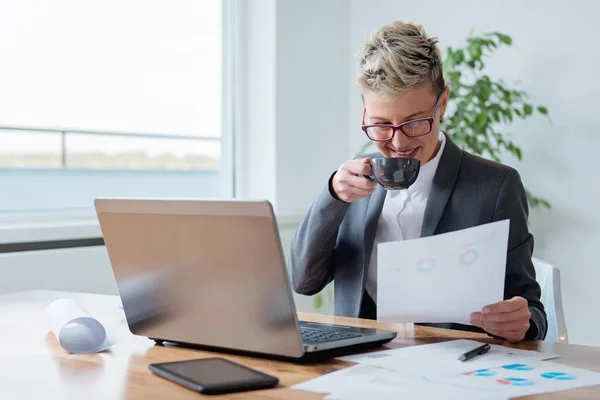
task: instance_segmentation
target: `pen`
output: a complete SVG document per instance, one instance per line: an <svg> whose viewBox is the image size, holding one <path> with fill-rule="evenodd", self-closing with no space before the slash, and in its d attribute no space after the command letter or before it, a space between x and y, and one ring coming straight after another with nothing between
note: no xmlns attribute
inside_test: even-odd
<svg viewBox="0 0 600 400"><path fill-rule="evenodd" d="M470 359L478 355L481 355L487 353L490 349L491 348L490 344L484 344L474 349L468 351L458 357L459 362L460 361L465 361Z"/></svg>

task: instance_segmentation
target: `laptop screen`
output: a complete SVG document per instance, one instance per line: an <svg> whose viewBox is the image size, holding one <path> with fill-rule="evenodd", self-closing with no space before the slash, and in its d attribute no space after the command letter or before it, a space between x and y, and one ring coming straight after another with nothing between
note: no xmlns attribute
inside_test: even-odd
<svg viewBox="0 0 600 400"><path fill-rule="evenodd" d="M185 208L195 212L181 212L182 208L164 201L165 210L143 206L133 208L129 202L121 208L126 212L119 212L119 206L98 207L98 215L110 260L122 300L128 324L133 333L158 339L276 354L284 354L301 351L292 297L276 225L271 214L260 211L245 213L233 212L235 205L230 205L232 213L221 207L214 208L215 202L200 202L185 203Z"/></svg>

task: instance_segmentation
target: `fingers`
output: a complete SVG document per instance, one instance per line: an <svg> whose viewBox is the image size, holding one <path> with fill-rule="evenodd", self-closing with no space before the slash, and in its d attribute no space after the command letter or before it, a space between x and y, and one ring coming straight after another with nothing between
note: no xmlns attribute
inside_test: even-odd
<svg viewBox="0 0 600 400"><path fill-rule="evenodd" d="M514 343L520 342L521 341L525 338L525 334L528 330L493 330L491 331L485 330L489 333L496 336L504 338Z"/></svg>
<svg viewBox="0 0 600 400"><path fill-rule="evenodd" d="M376 183L358 175L371 175L370 159L365 159L348 161L341 166L335 174L332 182L332 186L338 198L347 202L352 202L370 195L376 187Z"/></svg>
<svg viewBox="0 0 600 400"><path fill-rule="evenodd" d="M524 307L515 311L503 313L481 314L486 321L501 322L507 322L524 319L528 320L532 317L528 307Z"/></svg>
<svg viewBox="0 0 600 400"><path fill-rule="evenodd" d="M473 312L470 319L472 325L477 326L489 333L516 342L523 340L530 326L530 322L531 314L529 310L527 300L521 297L514 297L512 299L490 305L483 308L482 312Z"/></svg>
<svg viewBox="0 0 600 400"><path fill-rule="evenodd" d="M516 296L511 299L489 305L484 307L482 311L484 314L493 313L503 313L515 311L520 308L529 306L527 300L522 297Z"/></svg>
<svg viewBox="0 0 600 400"><path fill-rule="evenodd" d="M478 321L476 317L472 316L471 321L472 324L481 328L485 331L493 335L517 342L523 340L527 331L530 329L530 320L523 320L507 322L484 321Z"/></svg>
<svg viewBox="0 0 600 400"><path fill-rule="evenodd" d="M370 194L370 190L376 187L376 183L369 180L363 177L359 176L354 176L352 175L347 178L347 183L351 186L355 188L367 190Z"/></svg>
<svg viewBox="0 0 600 400"><path fill-rule="evenodd" d="M473 325L481 328L483 324L483 318L482 314L478 312L473 312L475 313L471 313L470 318L470 323Z"/></svg>
<svg viewBox="0 0 600 400"><path fill-rule="evenodd" d="M488 332L497 331L514 331L525 332L529 329L530 325L529 320L518 320L516 321L506 322L484 321L481 328Z"/></svg>
<svg viewBox="0 0 600 400"><path fill-rule="evenodd" d="M372 173L372 169L370 165L370 158L366 158L364 159L358 159L349 161L343 164L340 168L342 170L347 170L350 174L355 175L369 175Z"/></svg>
<svg viewBox="0 0 600 400"><path fill-rule="evenodd" d="M352 202L358 200L367 196L371 194L374 190L374 185L371 189L366 189L359 187L354 186L346 181L339 183L337 188L334 186L337 196L344 201L348 202ZM357 179L361 179L368 182L370 182L364 178L355 178Z"/></svg>

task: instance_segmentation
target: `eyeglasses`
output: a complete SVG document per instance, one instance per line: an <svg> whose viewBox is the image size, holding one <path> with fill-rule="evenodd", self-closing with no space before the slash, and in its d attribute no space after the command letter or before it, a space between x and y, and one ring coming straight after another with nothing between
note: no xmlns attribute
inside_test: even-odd
<svg viewBox="0 0 600 400"><path fill-rule="evenodd" d="M399 125L381 124L364 125L366 113L366 107L363 111L362 122L362 129L370 140L378 142L387 142L393 138L397 130L401 130L403 134L409 137L416 137L423 136L431 132L435 118L441 102L442 94L438 98L434 112L432 116L433 117L417 119L405 122Z"/></svg>

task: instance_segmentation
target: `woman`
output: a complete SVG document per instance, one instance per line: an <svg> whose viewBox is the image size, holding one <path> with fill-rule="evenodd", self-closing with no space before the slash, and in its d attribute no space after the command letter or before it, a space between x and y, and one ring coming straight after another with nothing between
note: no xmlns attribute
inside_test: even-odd
<svg viewBox="0 0 600 400"><path fill-rule="evenodd" d="M363 177L371 174L370 156L347 161L332 175L323 191L314 202L293 236L289 265L294 291L308 295L316 294L333 279L335 288L335 315L376 319L377 280L375 247L381 242L411 239L448 232L510 218L510 227L506 271L504 301L472 311L470 325L446 324L429 324L451 328L480 331L515 342L525 339L544 339L548 327L532 262L533 238L527 227L528 209L525 191L517 171L504 165L481 158L461 150L438 128L448 105L449 90L445 85L437 40L428 36L419 25L395 22L378 30L364 46L361 53L358 81L364 103L363 129L383 157L407 157L420 159L421 170L415 183L408 190L388 191Z"/></svg>

